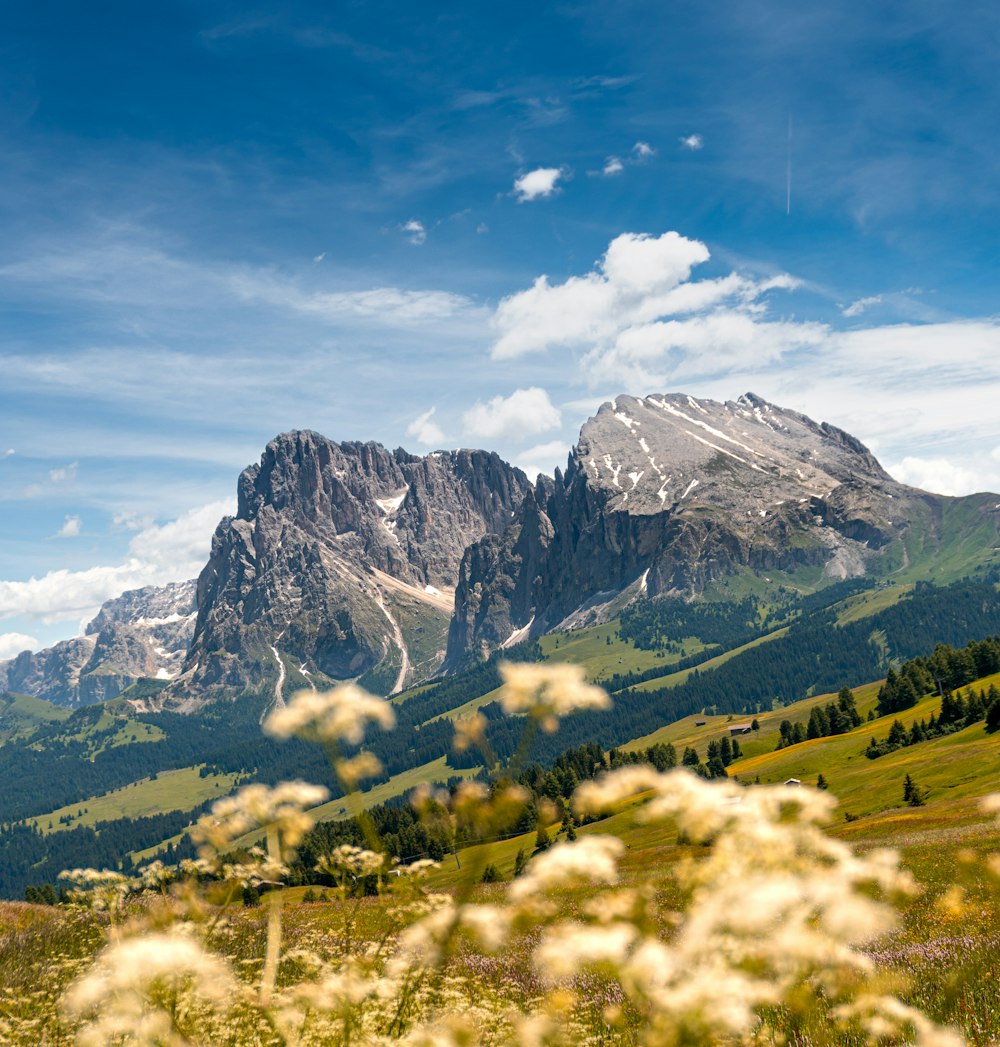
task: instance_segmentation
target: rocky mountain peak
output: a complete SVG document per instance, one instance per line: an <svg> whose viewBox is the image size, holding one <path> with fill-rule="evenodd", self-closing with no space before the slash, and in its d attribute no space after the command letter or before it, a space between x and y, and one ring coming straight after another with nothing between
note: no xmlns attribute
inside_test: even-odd
<svg viewBox="0 0 1000 1047"><path fill-rule="evenodd" d="M566 472L524 504L516 524L503 539L492 538L469 549L464 560L449 642L448 665L458 665L469 653L484 654L517 638L604 620L637 595L696 594L723 576L743 570L795 572L805 568L838 579L877 570L882 551L903 534L917 505L932 497L895 483L861 441L837 428L777 406L750 392L725 404L674 392L643 397L621 396L605 404L584 425Z"/></svg>
<svg viewBox="0 0 1000 1047"><path fill-rule="evenodd" d="M181 702L209 688L273 687L277 701L287 688L327 679L363 678L372 690L392 691L419 672L428 675L440 662L462 556L468 543L507 529L529 485L526 476L491 453L477 450L439 451L423 457L370 442L336 442L308 430L283 433L268 443L259 462L245 469L238 480L238 515L222 521L214 537L211 557L199 580L199 616L183 679L175 695Z"/></svg>
<svg viewBox="0 0 1000 1047"><path fill-rule="evenodd" d="M771 404L749 392L734 401L722 403L681 394L655 395L640 399L623 395L604 405L583 427L573 458L593 488L607 493L609 508L636 514L654 514L682 504L709 504L717 508L758 511L790 500L824 498L840 484L862 480L884 484L893 482L863 444L840 430Z"/></svg>
<svg viewBox="0 0 1000 1047"><path fill-rule="evenodd" d="M128 591L104 603L95 617L87 625L83 635L38 652L25 651L12 660L0 663L0 689L27 693L65 706L85 705L114 698L139 678L173 679L179 674L194 630L196 611L196 584L194 580Z"/></svg>

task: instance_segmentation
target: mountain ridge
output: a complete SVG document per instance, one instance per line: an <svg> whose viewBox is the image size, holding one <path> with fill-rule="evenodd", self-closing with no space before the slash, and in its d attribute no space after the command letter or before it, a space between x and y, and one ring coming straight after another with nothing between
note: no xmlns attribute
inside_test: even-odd
<svg viewBox="0 0 1000 1047"><path fill-rule="evenodd" d="M948 499L897 483L859 440L836 427L778 407L751 393L723 404L678 393L641 398L622 396L606 403L584 424L565 471L557 470L553 484L538 484L505 536L485 538L468 549L462 563L446 664L451 669L518 639L607 620L624 602L641 595L698 595L723 578L743 571L809 575L809 587L856 576L885 577L910 555L905 539L914 526L931 527ZM969 496L964 500L987 518L995 547L1000 516L985 496ZM990 557L989 536L984 534L983 559Z"/></svg>

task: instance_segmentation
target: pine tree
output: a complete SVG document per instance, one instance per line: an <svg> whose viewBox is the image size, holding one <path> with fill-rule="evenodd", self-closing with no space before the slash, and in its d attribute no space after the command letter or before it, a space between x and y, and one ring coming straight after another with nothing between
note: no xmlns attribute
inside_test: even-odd
<svg viewBox="0 0 1000 1047"><path fill-rule="evenodd" d="M923 806L926 801L926 790L917 785L908 773L904 778L903 793L904 802L911 806Z"/></svg>
<svg viewBox="0 0 1000 1047"><path fill-rule="evenodd" d="M519 849L515 857L514 866L514 876L516 877L520 876L523 872L528 860L525 852L523 849Z"/></svg>
<svg viewBox="0 0 1000 1047"><path fill-rule="evenodd" d="M535 848L533 853L537 854L546 850L551 846L551 840L549 834L546 828L540 825L537 830L535 841Z"/></svg>
<svg viewBox="0 0 1000 1047"><path fill-rule="evenodd" d="M734 756L733 749L733 744L729 736L724 736L719 743L719 757L724 766L728 767L732 761Z"/></svg>
<svg viewBox="0 0 1000 1047"><path fill-rule="evenodd" d="M827 790L829 787L827 781L822 773L819 773L817 780L817 789L823 790Z"/></svg>

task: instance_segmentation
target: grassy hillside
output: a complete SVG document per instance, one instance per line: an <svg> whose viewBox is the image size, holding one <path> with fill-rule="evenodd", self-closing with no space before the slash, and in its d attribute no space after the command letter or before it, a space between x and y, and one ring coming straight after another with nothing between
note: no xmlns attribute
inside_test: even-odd
<svg viewBox="0 0 1000 1047"><path fill-rule="evenodd" d="M0 746L13 739L26 737L42 725L65 721L71 714L71 710L57 706L43 699L24 694L8 692L0 695Z"/></svg>
<svg viewBox="0 0 1000 1047"><path fill-rule="evenodd" d="M201 775L199 766L161 772L154 778L147 778L112 791L26 820L44 833L67 830L77 826L93 826L100 822L125 817L135 818L174 811L192 810L208 800L227 795L241 776L233 773Z"/></svg>

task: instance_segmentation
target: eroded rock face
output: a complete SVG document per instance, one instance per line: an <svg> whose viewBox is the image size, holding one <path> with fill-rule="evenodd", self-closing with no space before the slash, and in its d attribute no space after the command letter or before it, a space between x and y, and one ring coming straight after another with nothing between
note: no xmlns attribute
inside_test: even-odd
<svg viewBox="0 0 1000 1047"><path fill-rule="evenodd" d="M525 501L516 523L502 539L489 538L470 548L463 560L449 640L448 665L458 665L473 652L484 654L515 639L603 620L626 599L642 594L695 594L723 575L745 568L767 571L822 567L829 576L843 578L877 570L880 553L907 528L913 511L925 512L936 497L895 483L861 442L841 430L778 407L750 394L725 404L672 393L640 399L624 396L604 405L584 426L564 476L557 470L554 484L539 488Z"/></svg>
<svg viewBox="0 0 1000 1047"><path fill-rule="evenodd" d="M148 677L170 680L179 674L195 625L196 584L193 580L160 587L149 587L127 592L105 603L86 628L85 634L36 653L24 651L11 661L0 663L0 689L29 694L68 706L86 705L113 698L138 679Z"/></svg>
<svg viewBox="0 0 1000 1047"><path fill-rule="evenodd" d="M372 689L388 692L399 688L419 670L426 676L441 662L462 556L468 544L507 529L528 487L525 475L488 452L459 450L420 457L372 443L336 443L310 431L285 433L269 443L259 464L245 469L238 482L238 515L223 520L215 533L210 560L198 581L199 618L181 682L171 692L180 703L220 688L272 688L279 699L287 689L328 679L363 678Z"/></svg>

